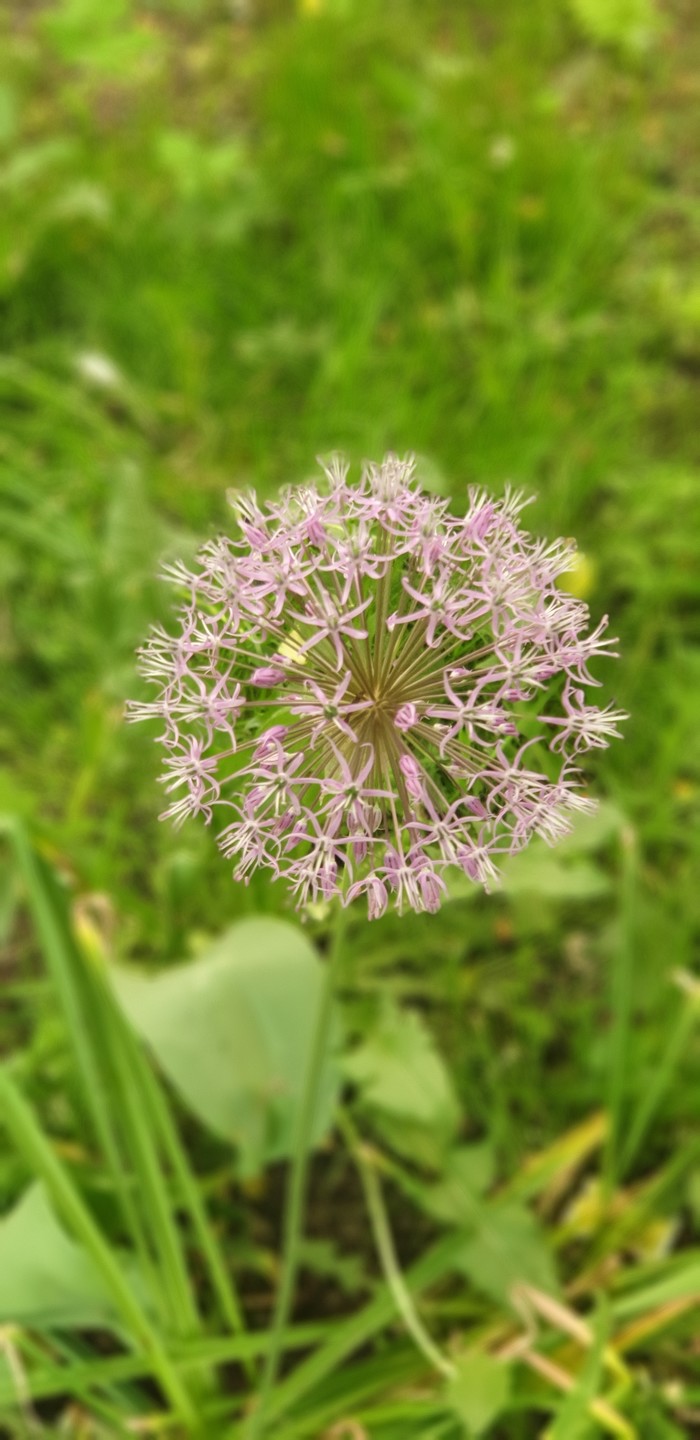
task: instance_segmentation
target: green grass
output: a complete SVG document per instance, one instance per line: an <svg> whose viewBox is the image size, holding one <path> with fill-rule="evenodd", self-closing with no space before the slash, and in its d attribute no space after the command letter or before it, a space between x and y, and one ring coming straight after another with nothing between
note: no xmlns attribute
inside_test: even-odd
<svg viewBox="0 0 700 1440"><path fill-rule="evenodd" d="M90 1337L17 1339L46 1434L56 1419L60 1344L84 1370L83 1402L107 1435L145 1406L204 1404L211 1433L226 1433L242 1405L243 1372L192 1361L183 1396L167 1386L190 1315L192 1355L236 1340L231 1269L257 1322L265 1313L280 1205L275 1171L259 1197L240 1187L229 1151L186 1116L135 1059L125 1030L72 989L65 946L78 942L159 967L191 955L239 915L285 912L285 896L264 883L235 887L209 836L193 823L178 834L158 824L157 754L149 736L122 723L123 700L135 690L133 650L166 603L153 576L162 553L185 553L227 522L226 487L252 483L265 494L312 473L316 455L342 449L354 461L414 449L425 481L463 503L467 484L516 482L539 497L528 518L539 531L576 535L590 562L586 596L595 617L609 612L622 657L599 671L607 695L630 712L625 739L591 765L592 786L614 806L615 823L590 854L589 890L523 893L455 901L435 919L352 925L345 1012L351 1034L372 1025L382 996L416 1007L437 1039L465 1113L463 1139L493 1147L496 1186L527 1187L526 1159L602 1109L610 1125L583 1167L604 1186L579 1234L568 1231L564 1203L578 1188L573 1171L531 1190L573 1305L624 1351L625 1301L667 1282L671 1302L697 1268L700 1162L697 1149L698 1031L691 970L700 926L699 426L700 304L697 274L699 148L695 131L700 25L693 6L674 0L643 54L624 35L602 44L564 0L434 0L319 0L318 5L60 1L60 5L10 6L0 23L8 63L0 85L0 651L5 679L0 727L0 810L25 826L24 870L8 850L0 870L0 928L6 935L0 1045L37 1121L14 1098L0 1184L8 1209L33 1173L53 1174L57 1142L76 1206L69 1227L108 1247L139 1235L164 1306L148 1356L101 1355ZM280 1384L287 1434L312 1437L350 1413L381 1439L458 1434L399 1331L383 1288ZM629 1349L630 1380L614 1403L643 1440L691 1435L700 1386L692 1313L684 1311ZM421 1260L411 1166L398 1165L387 1193L405 1263L427 1266L423 1314L436 1334L507 1340L503 1307L459 1280L431 1230ZM496 1440L532 1440L562 1397L520 1367L512 1406L491 1430ZM332 1174L350 1169L337 1140L316 1171L313 1234L336 1233ZM349 1181L339 1230L376 1273L359 1186ZM307 1276L301 1319L353 1309L338 1283ZM9 1392L0 1359L0 1413L10 1436L33 1432ZM605 1433L582 1401L564 1414L572 1435ZM549 1354L575 1370L575 1346L548 1330ZM147 1213L129 1219L129 1176L138 1178ZM653 1254L652 1222L668 1221L668 1257ZM114 1365L114 1379L91 1389L91 1365ZM90 1024L112 1049L93 1055ZM139 1388L142 1374L160 1375L160 1390ZM604 1385L592 1361L580 1384ZM363 1359L333 1370L357 1344Z"/></svg>

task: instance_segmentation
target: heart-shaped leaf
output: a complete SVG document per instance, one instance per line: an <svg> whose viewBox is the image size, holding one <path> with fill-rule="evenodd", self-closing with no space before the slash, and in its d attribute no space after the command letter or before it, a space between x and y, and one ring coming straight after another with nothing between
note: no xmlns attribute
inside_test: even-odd
<svg viewBox="0 0 700 1440"><path fill-rule="evenodd" d="M298 927L280 919L255 917L234 924L202 957L151 978L116 966L111 973L116 996L133 1027L149 1045L161 1067L188 1106L214 1133L238 1147L242 1174L252 1175L266 1163L291 1154L294 1121L322 983L322 965L312 945ZM337 1093L338 1073L332 1055L338 1032L337 1020L322 1074L313 1131L314 1143L320 1142L330 1126Z"/></svg>
<svg viewBox="0 0 700 1440"><path fill-rule="evenodd" d="M446 1397L449 1407L463 1423L466 1436L475 1438L484 1435L506 1406L510 1392L510 1373L506 1366L489 1355L476 1350L465 1355L459 1360L454 1378L448 1382Z"/></svg>
<svg viewBox="0 0 700 1440"><path fill-rule="evenodd" d="M115 1329L117 1317L109 1292L91 1259L65 1232L54 1215L43 1187L36 1182L27 1190L13 1209L0 1222L0 1322L32 1326L37 1329L102 1327Z"/></svg>

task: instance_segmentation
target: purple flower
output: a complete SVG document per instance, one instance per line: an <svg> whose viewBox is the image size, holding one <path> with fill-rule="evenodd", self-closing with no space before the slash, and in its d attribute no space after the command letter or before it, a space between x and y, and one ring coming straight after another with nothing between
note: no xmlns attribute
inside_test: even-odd
<svg viewBox="0 0 700 1440"><path fill-rule="evenodd" d="M394 716L394 723L401 731L405 732L412 728L417 723L418 717L417 707L411 702L407 702L399 707Z"/></svg>
<svg viewBox="0 0 700 1440"><path fill-rule="evenodd" d="M587 606L557 588L557 578L572 566L572 542L545 543L519 528L524 497L509 490L501 501L472 489L465 517L453 517L444 501L424 495L414 482L412 461L389 456L351 485L339 461L326 467L324 483L288 489L277 502L261 505L252 493L231 495L239 534L204 545L194 570L171 564L166 575L182 594L175 635L156 628L140 653L142 673L159 691L154 699L130 705L130 719L158 719L165 753L164 790L174 798L164 814L178 822L191 814L226 816L219 844L244 883L259 866L286 880L300 907L317 900L366 898L370 919L388 908L435 911L446 895L445 871L454 866L486 889L498 881L497 858L521 849L535 834L554 844L592 803L582 792L578 758L617 735L622 712L588 703L592 660L611 653L606 619L590 632Z"/></svg>

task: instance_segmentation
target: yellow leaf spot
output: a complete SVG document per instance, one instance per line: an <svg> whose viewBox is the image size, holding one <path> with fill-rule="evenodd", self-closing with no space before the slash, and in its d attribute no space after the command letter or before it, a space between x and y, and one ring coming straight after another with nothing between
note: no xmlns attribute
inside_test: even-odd
<svg viewBox="0 0 700 1440"><path fill-rule="evenodd" d="M578 599L586 599L591 593L595 587L597 576L597 567L595 562L583 552L579 551L575 554L571 568L562 573L557 580L557 587Z"/></svg>

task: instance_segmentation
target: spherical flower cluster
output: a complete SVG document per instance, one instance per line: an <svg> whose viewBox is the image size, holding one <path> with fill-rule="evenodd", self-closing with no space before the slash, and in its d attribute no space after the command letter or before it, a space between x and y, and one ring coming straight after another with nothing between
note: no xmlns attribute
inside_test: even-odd
<svg viewBox="0 0 700 1440"><path fill-rule="evenodd" d="M260 505L252 493L231 496L239 535L205 544L193 572L179 563L165 569L183 596L175 636L155 628L141 653L141 673L159 687L156 700L130 705L130 719L158 718L164 725L166 818L223 813L220 849L235 861L234 877L245 882L259 866L287 880L299 906L338 895L345 904L364 895L372 919L388 908L436 911L446 892L445 871L453 866L487 888L497 877L497 857L517 852L536 834L552 844L570 829L572 813L593 808L580 791L579 755L617 735L621 712L587 703L590 660L611 651L605 621L588 634L588 607L556 587L557 578L572 566L572 542L534 540L517 523L526 500L509 491L501 501L472 489L465 516L452 516L445 501L423 494L415 481L412 461L389 456L350 485L344 465L332 463L322 483L288 489L278 502Z"/></svg>

